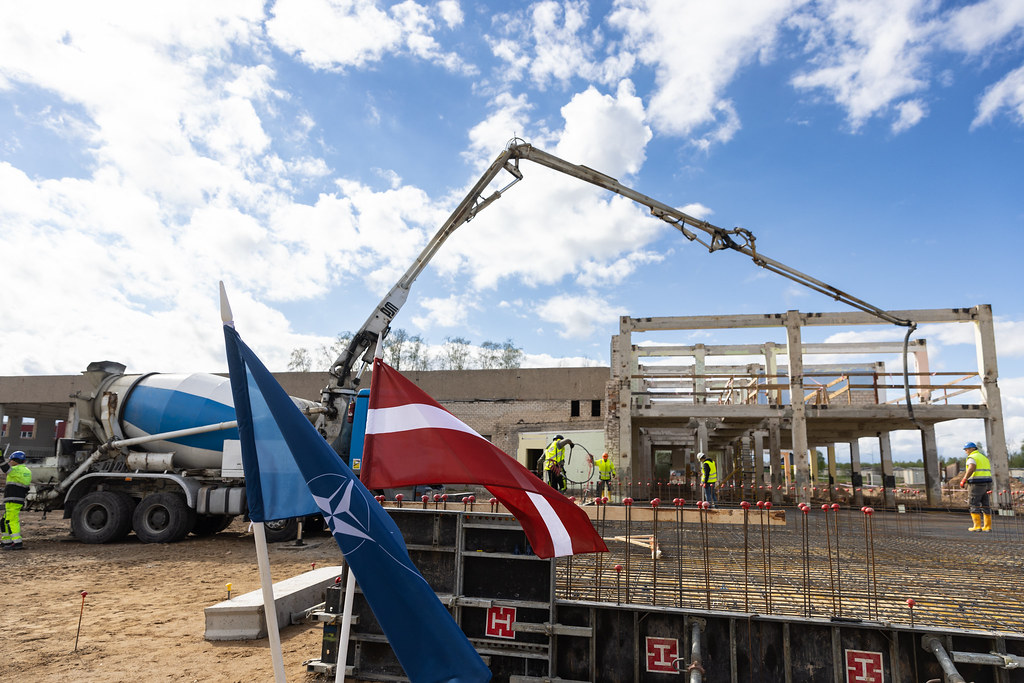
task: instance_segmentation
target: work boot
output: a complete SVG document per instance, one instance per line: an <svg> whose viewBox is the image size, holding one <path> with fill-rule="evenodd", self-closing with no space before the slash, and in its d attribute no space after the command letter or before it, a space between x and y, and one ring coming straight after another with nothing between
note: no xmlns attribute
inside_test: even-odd
<svg viewBox="0 0 1024 683"><path fill-rule="evenodd" d="M14 544L11 542L2 542L4 543L0 544L0 549L7 550L11 549L11 546Z"/></svg>
<svg viewBox="0 0 1024 683"><path fill-rule="evenodd" d="M17 543L13 543L6 549L13 550L23 550L24 548L23 543L21 542L15 542Z"/></svg>
<svg viewBox="0 0 1024 683"><path fill-rule="evenodd" d="M984 514L983 516L984 520L984 524L981 531L988 532L992 531L992 514Z"/></svg>
<svg viewBox="0 0 1024 683"><path fill-rule="evenodd" d="M982 521L982 515L977 513L970 513L973 521L973 526L967 530L973 532L974 532L983 530Z"/></svg>

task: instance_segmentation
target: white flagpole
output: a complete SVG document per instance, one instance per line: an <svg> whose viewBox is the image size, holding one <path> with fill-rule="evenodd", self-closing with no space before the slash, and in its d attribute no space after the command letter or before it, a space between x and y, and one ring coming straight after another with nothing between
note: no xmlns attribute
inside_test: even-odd
<svg viewBox="0 0 1024 683"><path fill-rule="evenodd" d="M267 626L275 679L276 683L286 683L281 643L269 561L269 555L263 522L253 522L253 527L257 559L264 605L264 613ZM223 324L234 327L232 314L223 282L219 282L221 313Z"/></svg>
<svg viewBox="0 0 1024 683"><path fill-rule="evenodd" d="M347 652L352 620L353 601L356 584L355 578L350 566L346 566L347 576L342 626L338 641L338 649L336 655L336 668L335 683L343 683L345 679L345 671L347 667Z"/></svg>
<svg viewBox="0 0 1024 683"><path fill-rule="evenodd" d="M264 606L264 614L267 626L275 679L276 683L285 683L286 679L285 674L282 649L273 590L273 584L270 569L268 549L263 522L253 522L253 528Z"/></svg>
<svg viewBox="0 0 1024 683"><path fill-rule="evenodd" d="M346 589L341 633L339 634L335 683L343 683L345 679L345 671L347 664L347 652L351 626L354 594L356 581L350 565L347 569L348 575L346 583ZM375 352L375 358L383 358L383 339L379 337Z"/></svg>

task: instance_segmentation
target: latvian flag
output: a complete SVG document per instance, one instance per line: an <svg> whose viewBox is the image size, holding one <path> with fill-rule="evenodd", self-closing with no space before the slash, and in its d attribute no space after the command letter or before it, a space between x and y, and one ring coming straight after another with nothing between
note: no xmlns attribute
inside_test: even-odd
<svg viewBox="0 0 1024 683"><path fill-rule="evenodd" d="M439 483L482 485L519 520L537 557L545 558L592 552L607 552L607 548L585 513L571 501L544 483L517 461L496 447L446 410L419 388L377 357L373 368L361 478L367 489L379 489Z"/></svg>

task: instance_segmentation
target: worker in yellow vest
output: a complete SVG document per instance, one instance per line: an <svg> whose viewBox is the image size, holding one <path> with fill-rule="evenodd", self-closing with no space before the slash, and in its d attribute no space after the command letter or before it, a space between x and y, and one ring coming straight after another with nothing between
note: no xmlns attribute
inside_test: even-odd
<svg viewBox="0 0 1024 683"><path fill-rule="evenodd" d="M717 482L717 469L715 461L703 452L699 452L698 457L701 464L701 482L704 501L708 502L712 508L716 508L717 498L715 490Z"/></svg>
<svg viewBox="0 0 1024 683"><path fill-rule="evenodd" d="M974 524L968 531L992 532L992 511L990 505L989 492L993 484L990 461L978 448L974 442L969 442L963 447L967 456L965 473L960 482L961 489L970 482L969 501L969 509Z"/></svg>
<svg viewBox="0 0 1024 683"><path fill-rule="evenodd" d="M6 481L3 498L4 508L4 514L1 522L0 547L5 550L23 550L23 541L21 533L20 514L28 493L32 475L31 470L25 465L26 457L25 453L21 451L14 451L7 462L0 461L0 472L6 473Z"/></svg>
<svg viewBox="0 0 1024 683"><path fill-rule="evenodd" d="M545 458L544 467L550 486L561 492L565 492L567 488L564 474L565 462L565 447L574 445L572 441L556 434L545 450L544 456Z"/></svg>
<svg viewBox="0 0 1024 683"><path fill-rule="evenodd" d="M614 463L609 457L608 453L604 452L596 464L599 472L599 477L598 496L608 497L610 494L610 487L611 479L617 476Z"/></svg>

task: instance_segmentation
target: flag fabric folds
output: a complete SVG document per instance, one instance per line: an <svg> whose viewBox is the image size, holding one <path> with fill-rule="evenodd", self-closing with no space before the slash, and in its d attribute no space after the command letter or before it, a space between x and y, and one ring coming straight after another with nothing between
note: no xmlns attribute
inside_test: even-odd
<svg viewBox="0 0 1024 683"><path fill-rule="evenodd" d="M372 489L392 488L441 482L482 485L515 515L522 526L536 555L545 558L590 552L607 552L607 548L588 517L581 509L442 407L420 388L378 358L373 367L361 477L365 486Z"/></svg>
<svg viewBox="0 0 1024 683"><path fill-rule="evenodd" d="M274 478L287 468L267 465L291 457L306 487L304 495L324 517L362 591L407 676L413 681L489 681L490 671L411 560L400 532L392 519L310 423L252 351L244 343L229 323L223 328L249 497L251 487L275 486ZM293 506L265 489L256 496L261 502L264 519L278 519L285 515L275 507L281 503L291 512L305 504ZM259 472L251 485L250 472Z"/></svg>

